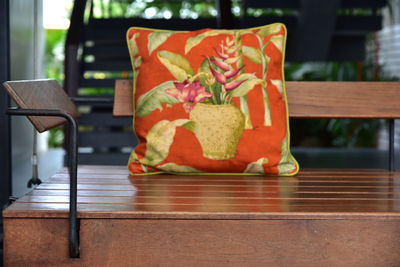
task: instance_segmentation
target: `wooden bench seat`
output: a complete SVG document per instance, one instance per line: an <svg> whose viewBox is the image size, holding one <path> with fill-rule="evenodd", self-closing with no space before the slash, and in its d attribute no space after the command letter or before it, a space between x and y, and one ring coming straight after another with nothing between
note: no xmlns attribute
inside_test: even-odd
<svg viewBox="0 0 400 267"><path fill-rule="evenodd" d="M261 218L282 218L282 213L289 213L320 212L394 212L400 211L400 172L345 170L304 170L295 178L260 177L256 176L178 176L172 175L136 176L128 177L124 167L98 166L81 166L78 175L78 206L79 218L94 218L115 217L114 212L125 218L135 218L139 215L152 217L159 212L167 211L166 217L175 218L175 212L188 212L187 217L196 218L201 212L222 212L227 211L235 213L234 217L241 218L243 213L262 212L254 217ZM68 217L69 174L63 169L33 191L17 200L4 214L7 216L39 218L47 214L62 218ZM209 215L214 218L223 218L222 214ZM301 214L297 214L296 218L302 218ZM192 217L191 213L198 213ZM329 214L327 217L336 215Z"/></svg>
<svg viewBox="0 0 400 267"><path fill-rule="evenodd" d="M268 264L283 266L395 266L400 260L397 250L400 244L400 172L347 170L302 170L297 177L221 176L183 176L163 175L127 177L125 167L101 166L80 166L78 174L78 217L80 221L81 259L69 259L68 254L68 216L69 174L65 168L27 195L19 199L3 213L5 221L5 266L21 266L29 262L34 265L109 266L135 265L144 266L164 265L185 266L195 263L201 266L209 265L264 266Z"/></svg>
<svg viewBox="0 0 400 267"><path fill-rule="evenodd" d="M69 259L68 238L69 198L69 171L65 168L3 211L5 236L4 245L5 262L6 266L172 266L268 266L396 266L400 261L400 256L397 252L400 245L400 172L384 170L302 169L296 177L248 176L211 176L167 175L129 176L125 166L79 166L77 187L80 242L80 258ZM288 83L288 99L291 117L317 117L400 118L400 83ZM131 96L131 81L117 81L114 115L129 116L127 112L131 102L123 100Z"/></svg>

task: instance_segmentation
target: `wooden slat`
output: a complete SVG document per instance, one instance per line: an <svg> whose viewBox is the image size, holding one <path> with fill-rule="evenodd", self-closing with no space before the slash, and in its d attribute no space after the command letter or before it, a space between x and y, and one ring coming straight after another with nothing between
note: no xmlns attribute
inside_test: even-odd
<svg viewBox="0 0 400 267"><path fill-rule="evenodd" d="M313 220L317 219L324 220L400 220L400 216L398 210L390 207L390 203L371 201L362 204L362 210L358 204L342 201L334 203L319 204L314 201L290 202L290 200L286 200L280 205L278 200L270 199L272 200L257 203L229 204L225 204L221 201L217 204L211 204L195 202L181 203L177 201L169 203L165 202L129 203L78 203L78 218L82 219L86 218L101 219L147 219L151 218L156 219L179 219L224 220L228 219L235 220L296 220L300 219L309 220ZM9 207L4 214L4 218L68 218L69 214L69 203L33 203L16 203Z"/></svg>
<svg viewBox="0 0 400 267"><path fill-rule="evenodd" d="M287 82L287 93L290 116L294 118L389 118L400 118L400 83L396 82Z"/></svg>
<svg viewBox="0 0 400 267"><path fill-rule="evenodd" d="M113 108L113 116L120 117L129 117L133 116L133 81L131 80L116 80L115 83L114 105Z"/></svg>
<svg viewBox="0 0 400 267"><path fill-rule="evenodd" d="M21 109L53 109L67 111L74 117L78 117L78 112L75 106L62 88L56 80L50 79L51 80L19 81L11 81L2 83L9 94ZM28 118L39 132L42 132L62 124L66 122L67 119L55 117L33 117L29 116Z"/></svg>
<svg viewBox="0 0 400 267"><path fill-rule="evenodd" d="M127 168L122 166L116 166L104 164L105 165L79 165L78 171L78 175L87 173L94 174L127 174ZM64 173L65 174L69 174L68 169L64 168L63 168L58 171L56 175Z"/></svg>
<svg viewBox="0 0 400 267"><path fill-rule="evenodd" d="M232 177L228 176L195 176L194 178L190 178L183 176L171 177L165 174L165 177L160 177L156 180L149 180L149 182L156 182L162 184L177 183L181 184L190 183L208 183L217 184L221 183L225 185L234 184L260 184L260 178L255 178L258 176L250 177L244 179L237 176ZM391 182L397 184L398 182L393 179L398 179L398 177L387 178L383 177L353 176L338 177L317 175L315 176L300 177L295 181L304 183L311 182L318 182L322 183L326 182L333 183L331 182L352 183L386 183ZM87 174L78 174L78 180L83 183L92 183L103 182L111 184L115 182L126 181L126 175L122 175L98 174L95 176ZM60 175L58 176L53 176L51 180L47 183L52 183L56 182L61 183L69 183L69 175ZM277 178L273 177L263 177L262 182L275 182ZM288 178L282 180L282 182L288 183L292 181Z"/></svg>
<svg viewBox="0 0 400 267"><path fill-rule="evenodd" d="M104 203L100 204L92 204L82 203L78 204L78 219L87 219L169 219L184 220L188 219L199 220L301 220L400 220L399 211L388 208L391 205L364 204L361 211L357 205L346 205L343 202L332 205L312 205L312 203L305 203L302 205L290 205L290 208L271 203L277 200L272 200L270 204L254 205L228 205L194 204L162 203L117 204ZM50 218L68 218L69 214L69 203L17 203L9 207L3 218L33 218L37 219ZM340 209L336 208L340 205ZM12 217L8 215L12 213Z"/></svg>
<svg viewBox="0 0 400 267"><path fill-rule="evenodd" d="M379 218L383 215L400 219L400 172L353 170L303 170L295 177L227 176L152 175L148 176L128 176L126 167L92 166L81 166L78 178L78 209L80 218L138 218L142 216L183 219L193 218L214 219L296 219L303 218L338 219L349 218L358 219L374 217ZM39 186L31 193L19 199L3 213L4 217L30 217L34 218L46 216L61 218L68 217L68 201L69 177L65 168L57 174Z"/></svg>
<svg viewBox="0 0 400 267"><path fill-rule="evenodd" d="M322 192L343 193L341 192L351 193L355 192L360 193L365 193L376 192L389 194L400 192L400 186L393 187L391 186L353 186L355 185L340 186L328 185L322 186L302 185L300 188L294 185L292 186L287 186L283 189L277 185L264 187L250 186L246 187L234 186L207 186L183 185L179 186L157 185L150 185L144 184L139 187L140 190L144 190L146 192L157 192L162 195L162 191L166 194L177 192L185 191L194 193L200 190L203 192L219 192L223 195L225 194L229 195L230 194L235 195L236 192L243 192L251 194L254 194L266 192L274 192L278 194L282 191L283 193L287 191L292 192L295 190L301 190L307 192L313 192L317 193ZM103 184L78 184L78 190L110 191L137 191L138 187L133 185ZM44 183L36 190L65 190L69 189L69 184L54 184Z"/></svg>
<svg viewBox="0 0 400 267"><path fill-rule="evenodd" d="M384 192L369 192L365 190L360 192L345 192L347 191L338 192L320 191L315 192L311 191L297 191L292 195L298 198L334 198L338 199L342 198L363 199L375 199L388 198L388 193ZM167 194L168 190L144 188L138 192L136 191L121 191L123 190L115 191L89 190L77 190L78 197L127 197L151 195L157 192L161 193L163 192ZM27 194L30 196L69 196L69 190L50 190L42 189L40 190L35 190ZM228 191L222 192L220 191L202 190L202 196L209 197L219 197L223 193L229 193ZM175 197L182 197L193 196L193 191L187 190L186 191L174 190L173 192ZM258 194L258 197L277 197L276 191L272 189ZM248 197L249 193L242 191L234 191L230 192L236 196L234 197ZM396 199L400 198L400 192L390 192L391 197Z"/></svg>
<svg viewBox="0 0 400 267"><path fill-rule="evenodd" d="M286 82L287 96L289 107L289 116L292 118L359 118L400 118L400 82ZM117 80L115 88L114 105L113 116L132 116L133 112L132 103L132 88L133 84L131 80Z"/></svg>
<svg viewBox="0 0 400 267"><path fill-rule="evenodd" d="M282 197L276 193L262 194L255 196L225 196L222 194L194 196L189 193L182 193L178 196L165 196L161 198L150 194L145 195L137 195L129 197L123 196L82 196L78 197L78 202L82 204L157 204L161 205L176 201L176 204L186 205L201 204L200 198L204 201L215 202L216 205L236 206L243 205L255 205L253 206L272 204L279 207L279 203L273 203L274 200L287 201L293 205L299 204L305 204L313 206L327 206L332 205L337 206L339 202L345 205L369 205L374 204L379 205L383 202L390 202L394 205L398 206L400 202L398 195L390 197L384 195L378 196L377 195L356 197L350 194L345 195L340 194L332 195L319 194L301 195L295 195L287 197ZM69 203L69 196L46 196L26 195L18 200L18 203Z"/></svg>

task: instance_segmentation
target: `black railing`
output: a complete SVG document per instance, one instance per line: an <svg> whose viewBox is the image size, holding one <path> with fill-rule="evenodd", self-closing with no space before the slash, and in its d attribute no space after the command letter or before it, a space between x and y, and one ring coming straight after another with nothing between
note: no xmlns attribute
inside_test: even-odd
<svg viewBox="0 0 400 267"><path fill-rule="evenodd" d="M69 249L71 258L79 258L79 223L77 217L77 140L78 126L77 122L73 116L67 112L60 110L38 109L19 109L11 108L6 110L6 115L29 116L49 116L62 117L66 119L68 123L69 127L69 140L68 163L70 178L70 192L69 215Z"/></svg>
<svg viewBox="0 0 400 267"><path fill-rule="evenodd" d="M86 7L87 0L75 0L74 3L73 9L71 14L70 25L66 38L65 49L64 74L65 72L64 88L68 95L72 96L76 96L78 90L80 73L79 67L78 56L78 52L79 46L83 39L82 38L84 27L84 15Z"/></svg>

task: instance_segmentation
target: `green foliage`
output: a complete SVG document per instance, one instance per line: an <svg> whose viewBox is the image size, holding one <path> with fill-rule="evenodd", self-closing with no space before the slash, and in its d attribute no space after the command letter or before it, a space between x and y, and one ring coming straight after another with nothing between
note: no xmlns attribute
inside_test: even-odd
<svg viewBox="0 0 400 267"><path fill-rule="evenodd" d="M287 80L306 81L353 81L357 80L357 62L329 62L325 63L319 62L317 63L290 63L285 65L286 78Z"/></svg>
<svg viewBox="0 0 400 267"><path fill-rule="evenodd" d="M56 127L48 131L51 133L49 133L48 144L50 148L61 147L63 146L64 136L63 126L58 126L60 127Z"/></svg>
<svg viewBox="0 0 400 267"><path fill-rule="evenodd" d="M136 0L138 1L128 0L110 1L94 0L93 9L94 13L94 17L99 18L130 17L161 18L190 18L195 19L200 17L204 18L216 16L215 1L213 0L201 0L183 1L143 0ZM233 2L238 2L237 0Z"/></svg>
<svg viewBox="0 0 400 267"><path fill-rule="evenodd" d="M60 84L64 78L63 68L64 54L64 46L66 34L66 30L62 30L48 29L46 32L46 48L45 52L46 72L46 76L49 78L53 78L57 80Z"/></svg>
<svg viewBox="0 0 400 267"><path fill-rule="evenodd" d="M64 56L64 46L66 34L66 30L46 29L46 46L45 51L46 73L46 77L56 79L61 85L64 78L63 68ZM49 147L62 147L63 145L64 136L63 127L57 127L50 130L48 142Z"/></svg>

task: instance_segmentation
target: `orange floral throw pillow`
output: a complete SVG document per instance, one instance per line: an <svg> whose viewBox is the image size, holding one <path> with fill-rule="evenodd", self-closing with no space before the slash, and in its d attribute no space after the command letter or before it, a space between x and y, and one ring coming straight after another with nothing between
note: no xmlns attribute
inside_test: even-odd
<svg viewBox="0 0 400 267"><path fill-rule="evenodd" d="M203 174L258 174L293 175L298 172L299 166L289 151L289 138L288 115L283 70L286 35L286 29L283 24L278 23L250 29L232 30L205 29L196 31L170 31L131 27L126 34L134 72L134 127L139 143L133 150L129 160L128 168L131 174L180 173Z"/></svg>

